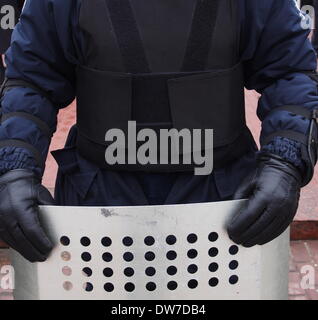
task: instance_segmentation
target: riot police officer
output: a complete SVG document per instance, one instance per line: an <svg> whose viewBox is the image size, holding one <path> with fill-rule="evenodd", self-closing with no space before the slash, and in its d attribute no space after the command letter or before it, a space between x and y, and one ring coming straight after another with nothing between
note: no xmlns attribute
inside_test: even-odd
<svg viewBox="0 0 318 320"><path fill-rule="evenodd" d="M311 181L317 157L317 84L315 80L316 59L313 49L301 24L302 16L294 0L273 1L237 0L137 0L28 0L21 18L13 34L11 46L6 55L7 71L1 101L3 115L0 130L0 237L30 261L44 261L53 247L37 220L38 204L51 203L50 195L41 184L45 161L52 135L56 128L58 110L67 106L77 96L77 124L71 129L65 148L53 153L59 167L55 199L57 205L103 206L108 205L148 205L203 202L245 198L249 199L245 208L235 216L227 228L232 240L247 247L268 242L283 232L291 222L297 210L300 188ZM199 176L193 175L193 165L177 166L171 163L162 165L110 164L105 162L105 132L113 127L125 131L127 121L136 121L138 130L147 127L156 130L173 128L214 129L214 169L211 175ZM257 90L261 95L257 114L262 122L261 148L259 152L245 123L244 108L244 88Z"/></svg>

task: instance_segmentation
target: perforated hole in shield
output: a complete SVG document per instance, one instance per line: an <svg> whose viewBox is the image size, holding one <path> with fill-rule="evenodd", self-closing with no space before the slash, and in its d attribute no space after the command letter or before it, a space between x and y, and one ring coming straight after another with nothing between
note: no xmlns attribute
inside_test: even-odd
<svg viewBox="0 0 318 320"><path fill-rule="evenodd" d="M65 265L62 269L62 271L63 275L67 276L71 276L72 274L72 269L70 267L66 266Z"/></svg>
<svg viewBox="0 0 318 320"><path fill-rule="evenodd" d="M156 283L152 282L148 282L146 285L146 289L149 291L155 291L157 286L156 287Z"/></svg>
<svg viewBox="0 0 318 320"><path fill-rule="evenodd" d="M86 247L90 246L91 242L90 238L86 237L82 237L80 240L81 245L85 247Z"/></svg>
<svg viewBox="0 0 318 320"><path fill-rule="evenodd" d="M134 274L135 273L133 268L129 267L128 267L124 269L124 275L127 277L132 277Z"/></svg>
<svg viewBox="0 0 318 320"><path fill-rule="evenodd" d="M134 256L133 253L129 252L125 252L123 255L123 259L127 262L130 262L134 260Z"/></svg>
<svg viewBox="0 0 318 320"><path fill-rule="evenodd" d="M91 277L93 273L91 268L87 267L84 267L82 270L82 274L86 277Z"/></svg>
<svg viewBox="0 0 318 320"><path fill-rule="evenodd" d="M155 258L156 257L154 252L149 251L145 253L145 260L149 261L153 261Z"/></svg>
<svg viewBox="0 0 318 320"><path fill-rule="evenodd" d="M239 251L239 250L238 246L234 245L232 245L229 249L229 253L232 255L236 255Z"/></svg>
<svg viewBox="0 0 318 320"><path fill-rule="evenodd" d="M169 281L167 285L167 288L172 291L177 289L178 285L179 284L175 281Z"/></svg>
<svg viewBox="0 0 318 320"><path fill-rule="evenodd" d="M82 260L86 262L87 262L91 261L92 257L90 253L88 252L83 252L81 255Z"/></svg>
<svg viewBox="0 0 318 320"><path fill-rule="evenodd" d="M153 267L148 267L147 269L146 267L145 274L150 277L151 277L155 275L156 273L156 269Z"/></svg>
<svg viewBox="0 0 318 320"><path fill-rule="evenodd" d="M103 252L102 258L105 262L109 262L112 261L113 257L111 253L109 252L105 252L104 254Z"/></svg>
<svg viewBox="0 0 318 320"><path fill-rule="evenodd" d="M114 273L113 270L114 269L109 268L105 268L103 271L104 276L107 277L112 277Z"/></svg>
<svg viewBox="0 0 318 320"><path fill-rule="evenodd" d="M104 290L107 292L112 292L114 290L114 286L113 283L108 282L104 284Z"/></svg>
<svg viewBox="0 0 318 320"><path fill-rule="evenodd" d="M144 240L145 245L150 246L154 245L155 241L155 238L151 236L147 236Z"/></svg>
<svg viewBox="0 0 318 320"><path fill-rule="evenodd" d="M187 269L187 271L191 274L195 274L198 270L198 266L195 264L190 264Z"/></svg>
<svg viewBox="0 0 318 320"><path fill-rule="evenodd" d="M68 251L63 251L61 254L61 259L65 261L70 261L71 259L71 253Z"/></svg>
<svg viewBox="0 0 318 320"><path fill-rule="evenodd" d="M176 275L178 270L176 266L169 266L167 269L167 274L171 276L175 275L175 273Z"/></svg>
<svg viewBox="0 0 318 320"><path fill-rule="evenodd" d="M129 247L133 245L133 239L131 237L127 236L128 237L124 237L122 241L124 245L125 246Z"/></svg>
<svg viewBox="0 0 318 320"><path fill-rule="evenodd" d="M65 236L62 236L60 239L60 244L61 242L62 246L68 246L70 244L70 240L69 237Z"/></svg>
<svg viewBox="0 0 318 320"><path fill-rule="evenodd" d="M191 279L188 283L188 287L191 289L193 289L197 288L198 284L198 281L195 279Z"/></svg>
<svg viewBox="0 0 318 320"><path fill-rule="evenodd" d="M89 282L87 282L83 284L83 289L87 292L92 292L94 288L93 284Z"/></svg>
<svg viewBox="0 0 318 320"><path fill-rule="evenodd" d="M171 250L167 252L166 256L168 260L175 260L177 257L177 252L173 250Z"/></svg>
<svg viewBox="0 0 318 320"><path fill-rule="evenodd" d="M101 240L101 242L104 247L108 247L112 245L112 241L109 237L105 236L107 237L103 237Z"/></svg>
<svg viewBox="0 0 318 320"><path fill-rule="evenodd" d="M63 284L63 286L64 290L69 291L73 289L73 285L72 282L68 281L65 281Z"/></svg>
<svg viewBox="0 0 318 320"><path fill-rule="evenodd" d="M205 285L211 290L215 290L225 284L232 286L236 285L240 282L239 267L239 247L233 244L227 247L221 246L220 235L216 232L211 232L205 235L198 232L189 232L183 235L171 234L160 236L153 234L146 234L138 236L124 235L118 237L104 236L95 241L93 236L85 235L77 239L72 239L67 234L60 237L61 250L60 257L64 264L60 270L63 277L62 288L66 291L74 291L75 283L72 278L76 274L82 276L82 282L75 286L80 289L87 294L94 294L98 290L102 290L106 294L119 293L126 294L134 294L137 290L152 295L161 290L166 291L186 290L190 292L201 289ZM78 268L71 264L74 260L81 262ZM73 246L81 250L77 254ZM76 253L77 259L72 258Z"/></svg>
<svg viewBox="0 0 318 320"><path fill-rule="evenodd" d="M135 286L134 283L130 282L129 282L127 283L126 283L124 287L127 292L133 292L135 290Z"/></svg>

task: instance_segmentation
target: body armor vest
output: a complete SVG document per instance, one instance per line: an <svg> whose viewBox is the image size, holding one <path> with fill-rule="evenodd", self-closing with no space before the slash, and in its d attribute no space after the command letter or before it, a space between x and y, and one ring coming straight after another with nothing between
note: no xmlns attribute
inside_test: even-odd
<svg viewBox="0 0 318 320"><path fill-rule="evenodd" d="M133 120L137 122L137 128L151 128L157 131L161 128L214 129L214 167L219 167L242 156L250 146L246 139L251 139L245 124L243 72L239 57L239 40L240 30L235 0L82 0L80 19L80 27L85 39L85 63L77 68L77 126L78 130L77 147L81 155L102 167L110 167L105 161L105 135L108 129L118 128L127 133L128 121ZM192 165L150 165L142 166L136 165L114 165L112 169L155 171L179 171L192 170Z"/></svg>

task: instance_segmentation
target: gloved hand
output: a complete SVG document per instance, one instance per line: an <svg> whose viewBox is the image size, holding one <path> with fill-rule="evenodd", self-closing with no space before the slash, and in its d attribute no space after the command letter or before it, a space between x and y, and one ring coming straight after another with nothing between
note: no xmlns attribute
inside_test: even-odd
<svg viewBox="0 0 318 320"><path fill-rule="evenodd" d="M7 243L10 247L14 249L31 262L41 261L45 261L53 246L40 225L38 217L38 205L52 205L54 201L48 190L41 185L39 179L37 179L33 172L23 169L16 169L6 173L0 177L0 238Z"/></svg>
<svg viewBox="0 0 318 320"><path fill-rule="evenodd" d="M301 178L300 173L296 167L275 155L267 154L263 154L259 159L259 163L256 171L241 184L234 197L235 200L242 199L249 199L247 203L239 213L233 217L228 226L228 233L231 239L237 244L241 244L245 247L251 247L255 245L262 245L273 240L286 230L291 223L297 211L300 194Z"/></svg>

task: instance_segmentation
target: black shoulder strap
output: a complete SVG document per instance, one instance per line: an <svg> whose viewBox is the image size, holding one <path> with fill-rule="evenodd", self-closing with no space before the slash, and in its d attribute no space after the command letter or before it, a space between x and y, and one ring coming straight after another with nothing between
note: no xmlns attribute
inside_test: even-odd
<svg viewBox="0 0 318 320"><path fill-rule="evenodd" d="M131 5L130 0L106 0L106 2L112 23L117 39L125 67L127 72L134 73L150 73L150 68L146 56L144 48L138 28ZM181 71L186 72L204 70L207 62L211 44L211 39L215 28L219 5L219 0L197 0L192 23L191 30Z"/></svg>
<svg viewBox="0 0 318 320"><path fill-rule="evenodd" d="M304 117L309 120L311 120L313 115L312 114L312 110L309 109L302 106L296 105L286 105L278 107L277 107L272 110L269 114L271 114L278 111L283 111L290 112L290 113Z"/></svg>
<svg viewBox="0 0 318 320"><path fill-rule="evenodd" d="M44 121L40 119L40 118L28 113L24 112L8 112L10 113L6 113L2 114L0 121L1 124L7 120L14 117L20 117L31 121L34 122L47 137L50 138L53 136L54 131L51 129L49 127ZM0 110L0 114L2 112L1 108Z"/></svg>
<svg viewBox="0 0 318 320"><path fill-rule="evenodd" d="M308 137L305 135L294 131L288 130L281 130L283 131L278 131L271 134L263 138L261 138L261 145L263 146L268 144L273 141L276 137L281 137L290 139L300 143L304 145L307 145L308 141Z"/></svg>
<svg viewBox="0 0 318 320"><path fill-rule="evenodd" d="M211 48L211 39L214 32L215 27L218 13L219 5L219 0L198 0L196 4L195 10L193 18L191 30L181 71L185 72L198 71L204 70L207 62L209 53Z"/></svg>
<svg viewBox="0 0 318 320"><path fill-rule="evenodd" d="M131 5L130 0L106 0L106 2L114 30L122 56L125 67L127 72L136 74L137 73L149 73L150 71L144 48L138 28Z"/></svg>
<svg viewBox="0 0 318 320"><path fill-rule="evenodd" d="M23 80L17 79L8 79L6 78L2 85L0 89L0 97L6 92L14 88L19 87L30 88L32 89L42 96L46 98L50 101L52 101L52 100L48 93L41 89L37 86L29 82Z"/></svg>
<svg viewBox="0 0 318 320"><path fill-rule="evenodd" d="M24 112L16 112L2 113L2 109L0 107L0 124L9 119L13 117L21 117L29 120L34 122L42 131L49 138L53 137L53 132L46 123L39 118L28 113ZM36 92L50 101L51 100L48 94L36 86L26 81L17 79L6 79L0 89L0 98L8 91L14 88L18 87L31 88Z"/></svg>

